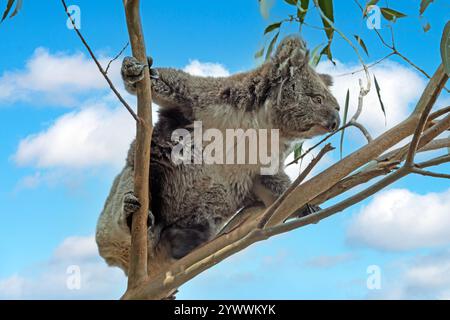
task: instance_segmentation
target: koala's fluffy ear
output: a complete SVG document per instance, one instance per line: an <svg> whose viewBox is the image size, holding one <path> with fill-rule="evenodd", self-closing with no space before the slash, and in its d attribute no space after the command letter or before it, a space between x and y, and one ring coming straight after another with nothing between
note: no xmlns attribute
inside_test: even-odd
<svg viewBox="0 0 450 320"><path fill-rule="evenodd" d="M282 75L286 75L294 69L297 68L301 68L309 62L309 55L305 42L301 38L294 36L289 36L282 40L278 47L274 56L272 60L274 64L274 67L278 69L277 73Z"/></svg>
<svg viewBox="0 0 450 320"><path fill-rule="evenodd" d="M329 87L333 86L333 81L334 83L332 76L327 74L319 74L320 77L325 84Z"/></svg>

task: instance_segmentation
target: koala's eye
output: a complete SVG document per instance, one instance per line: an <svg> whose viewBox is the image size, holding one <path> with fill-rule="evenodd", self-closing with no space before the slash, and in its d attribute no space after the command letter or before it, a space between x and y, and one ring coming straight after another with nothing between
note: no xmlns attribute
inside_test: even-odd
<svg viewBox="0 0 450 320"><path fill-rule="evenodd" d="M323 100L324 99L320 96L315 96L314 98L313 96L313 101L318 104L322 104Z"/></svg>

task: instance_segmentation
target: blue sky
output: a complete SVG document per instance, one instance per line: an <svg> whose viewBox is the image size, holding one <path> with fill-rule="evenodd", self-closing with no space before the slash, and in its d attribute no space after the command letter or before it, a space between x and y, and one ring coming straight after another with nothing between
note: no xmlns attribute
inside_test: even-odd
<svg viewBox="0 0 450 320"><path fill-rule="evenodd" d="M73 31L66 28L66 16L59 1L26 1L18 17L0 24L0 142L0 298L119 298L127 282L119 270L107 267L97 256L93 236L97 219L114 177L121 168L127 147L134 134L133 121L109 92ZM450 229L449 181L412 176L395 183L381 194L318 224L257 244L197 277L180 289L179 298L286 298L290 299L441 298L450 298L450 253L450 239L446 231ZM292 14L292 8L280 0L276 1L268 20L262 19L256 0L199 1L143 1L142 12L148 52L154 57L155 65L182 68L198 74L217 75L237 72L255 67L254 53L268 40L261 35L266 25ZM446 1L438 0L431 4L424 17L431 23L431 30L424 34L418 16L418 1L395 1L395 8L411 15L395 24L395 37L399 50L431 74L440 63L439 40L450 9ZM104 64L128 41L121 1L67 1L81 7L82 32ZM394 58L372 69L380 81L386 106L388 127L403 119L413 107L427 80L399 59ZM337 26L349 35L357 33L365 40L370 52L368 63L388 53L360 18L360 13L353 1L335 1ZM336 35L333 51L338 66L323 61L319 66L319 70L338 75L356 69L357 60L350 47ZM386 129L375 93L370 93L361 119L375 136ZM342 103L347 87L352 89L351 111L355 105L358 75L347 77L335 77L334 93ZM66 269L71 265L80 265L83 284L80 290L68 290ZM366 284L369 265L379 266L382 277L381 290L369 290ZM305 27L303 35L311 48L326 41L322 31ZM352 151L364 142L357 131L348 130L344 152ZM116 61L109 73L123 92ZM325 159L318 170L339 159L337 151ZM438 106L448 105L449 97L443 93ZM294 33L295 25L283 27L283 34ZM319 26L320 20L313 14L308 22ZM444 165L436 170L449 172L450 166ZM299 168L290 168L288 172L293 177ZM387 36L386 27L380 31ZM133 104L133 97L125 96Z"/></svg>

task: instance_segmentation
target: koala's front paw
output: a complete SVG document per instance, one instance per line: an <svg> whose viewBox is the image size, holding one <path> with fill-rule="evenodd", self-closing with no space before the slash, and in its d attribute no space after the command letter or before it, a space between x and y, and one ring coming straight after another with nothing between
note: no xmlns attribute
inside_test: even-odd
<svg viewBox="0 0 450 320"><path fill-rule="evenodd" d="M138 198L137 198L132 190L124 195L123 204L123 211L121 219L121 223L122 227L126 228L127 232L131 232L132 222L132 218L135 213L140 209L141 205ZM159 229L155 225L155 218L151 211L149 211L148 216L147 222L149 237L151 237L155 243L159 238Z"/></svg>
<svg viewBox="0 0 450 320"><path fill-rule="evenodd" d="M121 72L122 74L123 80L129 84L134 84L140 81L144 78L144 69L149 66L147 64L143 64L133 57L125 57L123 61L122 66Z"/></svg>

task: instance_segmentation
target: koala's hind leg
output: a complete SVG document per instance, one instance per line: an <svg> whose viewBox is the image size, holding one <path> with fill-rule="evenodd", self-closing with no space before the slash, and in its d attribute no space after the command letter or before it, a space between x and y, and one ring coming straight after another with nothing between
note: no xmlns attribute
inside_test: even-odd
<svg viewBox="0 0 450 320"><path fill-rule="evenodd" d="M204 221L190 226L188 227L170 226L162 230L160 244L167 246L173 258L178 259L182 258L189 253L202 244L206 242L210 239L212 233L208 222Z"/></svg>
<svg viewBox="0 0 450 320"><path fill-rule="evenodd" d="M291 183L289 178L286 173L280 172L275 175L269 175L259 176L254 185L254 192L257 197L264 203L266 207L270 206L272 203L286 191ZM321 210L320 206L307 204L306 205L294 213L292 217L304 217L311 214Z"/></svg>

